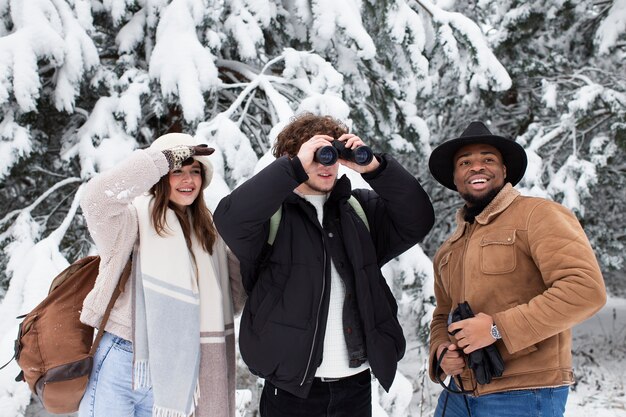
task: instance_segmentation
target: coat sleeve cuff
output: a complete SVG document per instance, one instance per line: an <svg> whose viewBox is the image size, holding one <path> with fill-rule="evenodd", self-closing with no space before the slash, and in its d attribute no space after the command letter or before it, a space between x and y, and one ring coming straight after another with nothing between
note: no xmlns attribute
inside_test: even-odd
<svg viewBox="0 0 626 417"><path fill-rule="evenodd" d="M295 175L295 179L300 183L302 183L308 180L309 178L308 174L306 172L303 167L301 162L297 156L294 156L296 157L290 159L290 162L293 169Z"/></svg>
<svg viewBox="0 0 626 417"><path fill-rule="evenodd" d="M379 164L378 168L376 170L362 174L362 178L366 180L371 180L375 178L386 169L387 165L387 154L375 154L374 157L378 160Z"/></svg>

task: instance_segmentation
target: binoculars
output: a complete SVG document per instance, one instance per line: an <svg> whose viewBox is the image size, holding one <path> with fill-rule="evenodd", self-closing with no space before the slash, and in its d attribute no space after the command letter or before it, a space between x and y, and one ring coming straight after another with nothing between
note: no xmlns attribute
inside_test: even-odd
<svg viewBox="0 0 626 417"><path fill-rule="evenodd" d="M344 142L337 140L333 140L330 145L319 148L315 153L314 160L319 163L326 166L334 165L339 158L357 163L359 165L367 165L373 160L373 151L367 146L360 146L354 149L346 148Z"/></svg>

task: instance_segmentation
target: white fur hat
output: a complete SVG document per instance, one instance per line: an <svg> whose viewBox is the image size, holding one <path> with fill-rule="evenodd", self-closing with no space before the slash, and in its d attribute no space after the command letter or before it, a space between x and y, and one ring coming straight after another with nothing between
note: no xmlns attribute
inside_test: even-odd
<svg viewBox="0 0 626 417"><path fill-rule="evenodd" d="M169 133L159 137L150 145L150 149L155 149L160 151L183 145L192 146L196 146L200 144L195 138L190 135L181 133ZM202 164L205 169L205 181L203 187L204 188L208 187L212 179L213 173L213 167L207 156L193 156L193 158Z"/></svg>

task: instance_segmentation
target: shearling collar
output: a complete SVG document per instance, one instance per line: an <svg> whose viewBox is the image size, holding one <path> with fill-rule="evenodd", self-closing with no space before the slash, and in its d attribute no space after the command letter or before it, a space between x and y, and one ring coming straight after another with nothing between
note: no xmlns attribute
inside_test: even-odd
<svg viewBox="0 0 626 417"><path fill-rule="evenodd" d="M489 223L509 206L520 194L510 183L506 183L502 189L485 208L480 214L475 217L475 222L484 225ZM465 208L461 207L456 213L457 228L449 240L451 242L458 240L464 233L466 228L470 224L464 220Z"/></svg>

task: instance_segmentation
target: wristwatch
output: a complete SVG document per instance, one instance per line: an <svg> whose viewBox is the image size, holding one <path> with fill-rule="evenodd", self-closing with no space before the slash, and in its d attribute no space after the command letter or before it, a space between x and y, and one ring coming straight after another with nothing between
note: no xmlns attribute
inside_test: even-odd
<svg viewBox="0 0 626 417"><path fill-rule="evenodd" d="M502 337L495 323L491 325L491 334L493 338L497 340L502 338Z"/></svg>

